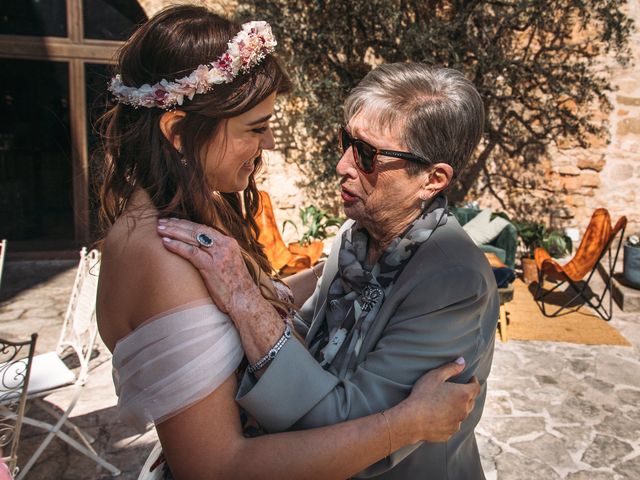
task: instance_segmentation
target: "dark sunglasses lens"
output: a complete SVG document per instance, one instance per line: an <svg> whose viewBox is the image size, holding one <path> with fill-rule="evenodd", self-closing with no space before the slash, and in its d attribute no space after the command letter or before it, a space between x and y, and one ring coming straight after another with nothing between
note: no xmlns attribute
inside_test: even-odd
<svg viewBox="0 0 640 480"><path fill-rule="evenodd" d="M349 135L344 128L340 128L340 145L343 155L346 151L351 145L351 140L349 136Z"/></svg>
<svg viewBox="0 0 640 480"><path fill-rule="evenodd" d="M356 160L361 169L366 173L370 173L373 171L374 167L375 149L369 145L365 143L360 141L356 141L355 144L357 152L356 156Z"/></svg>

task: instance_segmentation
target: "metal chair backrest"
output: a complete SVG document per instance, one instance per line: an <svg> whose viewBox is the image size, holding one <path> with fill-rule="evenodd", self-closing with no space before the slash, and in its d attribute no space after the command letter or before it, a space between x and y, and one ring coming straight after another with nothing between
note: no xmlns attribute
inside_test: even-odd
<svg viewBox="0 0 640 480"><path fill-rule="evenodd" d="M100 253L94 249L87 253L86 247L81 249L80 259L70 299L64 319L63 325L56 350L57 354L62 358L70 348L77 356L81 367L78 376L79 382L84 383L88 374L89 363L97 334L97 324L95 316L97 288L100 264Z"/></svg>
<svg viewBox="0 0 640 480"><path fill-rule="evenodd" d="M13 342L8 340L0 339L0 447L2 451L2 458L7 464L11 473L16 474L18 446L28 392L28 387L31 368L37 338L37 334L33 333L29 341L19 342Z"/></svg>

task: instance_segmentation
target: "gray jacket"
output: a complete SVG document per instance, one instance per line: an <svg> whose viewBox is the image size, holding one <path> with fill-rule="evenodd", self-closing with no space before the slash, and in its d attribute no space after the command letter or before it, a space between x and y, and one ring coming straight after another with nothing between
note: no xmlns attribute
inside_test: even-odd
<svg viewBox="0 0 640 480"><path fill-rule="evenodd" d="M343 380L322 368L298 341L288 341L259 381L248 375L243 378L236 400L269 431L296 430L327 425L379 412L393 406L408 396L415 381L426 372L463 355L467 368L453 381L466 382L475 374L482 386L475 408L457 433L446 443L421 443L403 448L358 474L358 478L395 479L470 480L484 478L473 430L481 417L486 395L486 381L490 371L499 306L496 283L487 260L463 230L453 216L449 216L447 223L437 229L412 257L384 302L360 349L357 369ZM313 337L324 317L327 291L337 272L337 257L341 237L339 233L315 292L300 311L301 328L308 327L307 342ZM353 222L347 222L343 229L351 226Z"/></svg>

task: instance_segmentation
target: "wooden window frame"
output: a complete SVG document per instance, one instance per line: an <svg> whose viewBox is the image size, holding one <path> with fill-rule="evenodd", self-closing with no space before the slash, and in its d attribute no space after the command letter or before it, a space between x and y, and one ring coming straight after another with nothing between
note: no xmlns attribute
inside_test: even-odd
<svg viewBox="0 0 640 480"><path fill-rule="evenodd" d="M91 240L90 224L89 165L86 94L85 64L113 64L117 51L124 42L119 41L84 39L82 0L66 0L67 16L67 37L0 35L0 58L57 61L67 62L69 66L69 102L71 138L74 227L74 240L84 245Z"/></svg>

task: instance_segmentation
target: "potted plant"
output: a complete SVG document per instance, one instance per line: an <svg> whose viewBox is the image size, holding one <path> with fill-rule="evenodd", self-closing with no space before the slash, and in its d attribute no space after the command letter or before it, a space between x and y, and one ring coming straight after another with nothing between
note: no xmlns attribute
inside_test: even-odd
<svg viewBox="0 0 640 480"><path fill-rule="evenodd" d="M292 253L309 255L312 265L316 263L322 254L324 243L322 241L334 233L330 232L331 227L338 227L342 224L343 220L313 205L311 205L300 209L299 214L300 222L304 230L302 236L299 237L299 242L289 243L289 249ZM298 227L292 220L285 220L282 227L283 233L287 224L291 224L299 234Z"/></svg>
<svg viewBox="0 0 640 480"><path fill-rule="evenodd" d="M552 257L557 258L562 258L572 253L572 241L570 237L561 231L555 230L548 231L545 231L541 246L547 250Z"/></svg>
<svg viewBox="0 0 640 480"><path fill-rule="evenodd" d="M637 235L630 235L624 245L623 275L629 286L636 288L640 288L640 237Z"/></svg>
<svg viewBox="0 0 640 480"><path fill-rule="evenodd" d="M527 222L514 222L520 238L526 250L525 256L522 257L523 280L528 284L537 280L537 269L534 258L534 253L536 248L541 247L548 251L551 256L557 258L563 257L572 252L572 242L570 238L562 232L555 230L547 230L545 226L541 223L531 221Z"/></svg>

